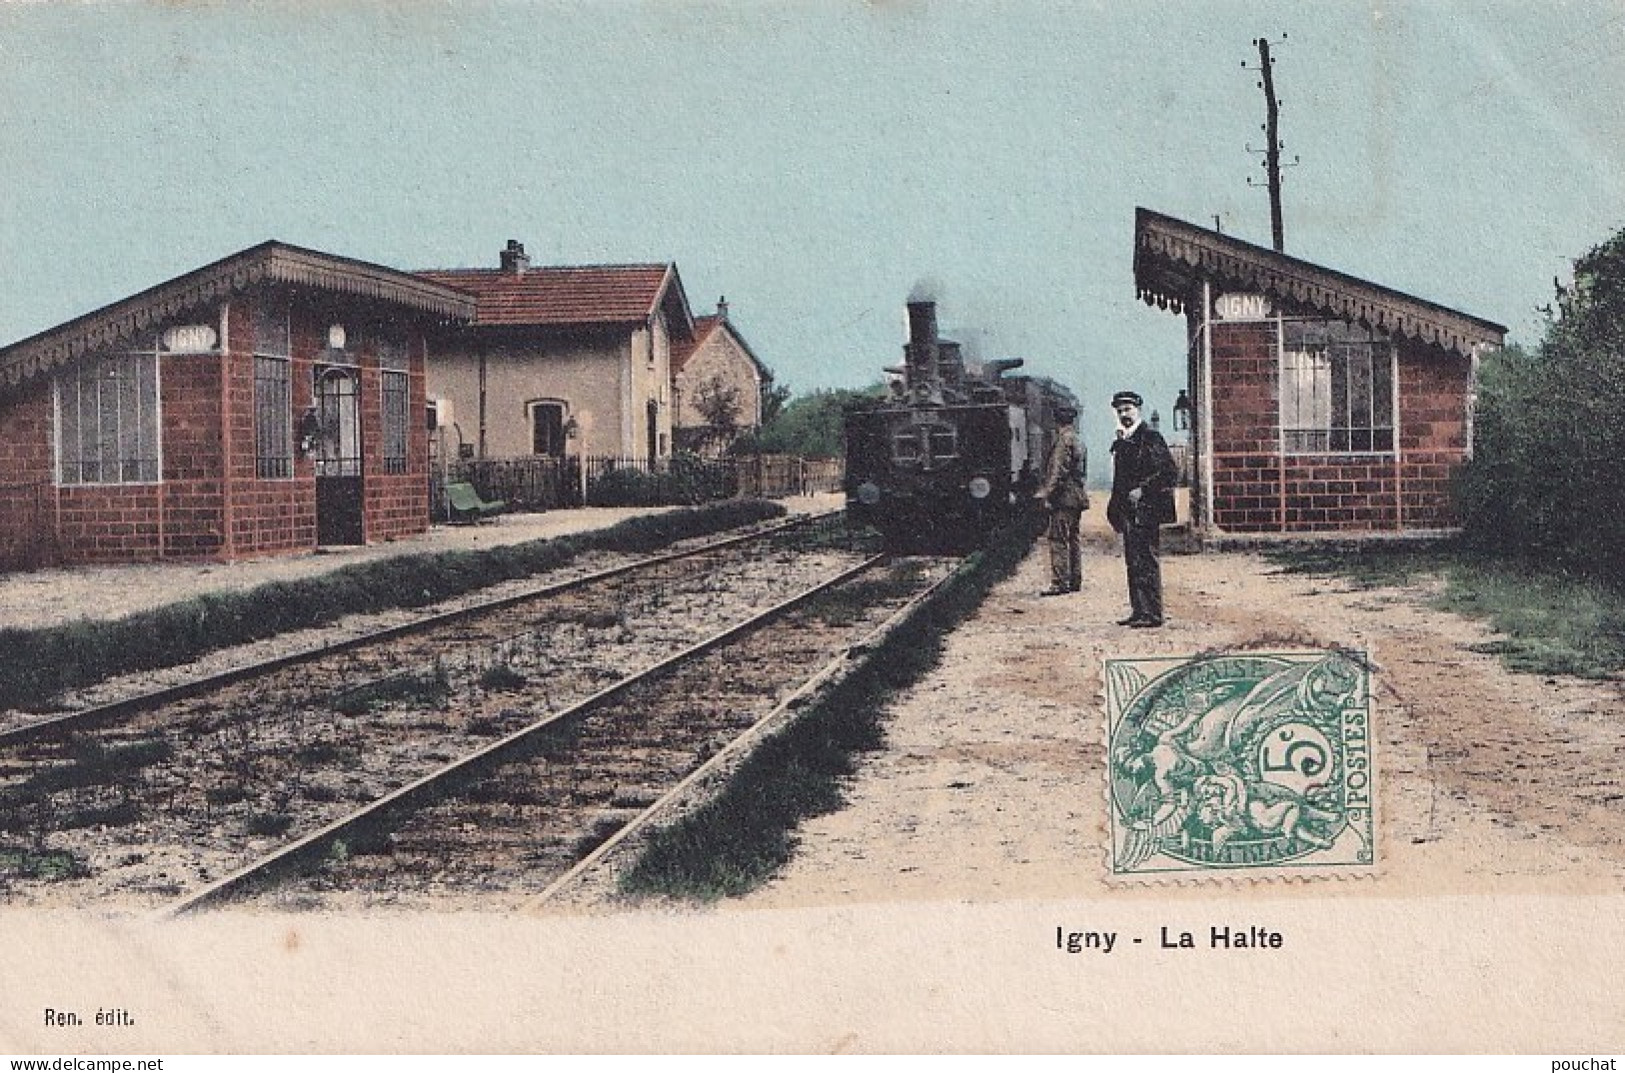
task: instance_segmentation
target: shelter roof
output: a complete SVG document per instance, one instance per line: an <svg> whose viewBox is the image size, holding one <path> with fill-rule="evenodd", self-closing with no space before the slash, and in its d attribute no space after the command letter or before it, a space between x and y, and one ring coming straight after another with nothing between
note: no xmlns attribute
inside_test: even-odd
<svg viewBox="0 0 1625 1073"><path fill-rule="evenodd" d="M140 332L263 283L292 285L380 300L445 320L466 320L474 315L474 302L466 295L437 283L378 265L286 244L272 240L247 249L0 349L0 383L14 385L72 361L85 353L133 340Z"/></svg>
<svg viewBox="0 0 1625 1073"><path fill-rule="evenodd" d="M1485 346L1501 346L1507 330L1502 325L1143 208L1136 209L1134 272L1138 296L1147 303L1181 312L1205 280L1221 290L1242 290L1267 295L1290 307L1367 325L1390 335L1401 336L1465 355Z"/></svg>

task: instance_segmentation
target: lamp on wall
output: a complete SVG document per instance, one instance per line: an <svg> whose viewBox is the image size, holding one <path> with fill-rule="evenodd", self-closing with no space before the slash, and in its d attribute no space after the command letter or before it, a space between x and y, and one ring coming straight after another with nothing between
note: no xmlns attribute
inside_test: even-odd
<svg viewBox="0 0 1625 1073"><path fill-rule="evenodd" d="M578 438L580 434L580 428L576 419L572 414L564 423L562 429L564 436L570 440L574 440Z"/></svg>
<svg viewBox="0 0 1625 1073"><path fill-rule="evenodd" d="M321 432L321 421L317 408L314 404L307 407L299 421L299 450L301 454L309 454Z"/></svg>
<svg viewBox="0 0 1625 1073"><path fill-rule="evenodd" d="M1179 431L1190 431L1194 414L1194 407L1185 389L1180 389L1173 408L1174 430Z"/></svg>

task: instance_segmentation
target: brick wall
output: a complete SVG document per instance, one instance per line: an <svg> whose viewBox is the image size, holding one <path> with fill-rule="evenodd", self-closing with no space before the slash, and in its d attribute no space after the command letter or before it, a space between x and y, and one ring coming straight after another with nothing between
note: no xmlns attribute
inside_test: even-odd
<svg viewBox="0 0 1625 1073"><path fill-rule="evenodd" d="M317 544L314 460L296 451L291 479L262 479L256 473L253 342L248 301L284 299L274 292L233 301L224 318L226 349L219 353L160 357L162 481L151 485L55 486L53 388L45 377L0 399L0 568L62 563L232 559L313 550ZM363 329L354 359L360 362L365 540L386 540L421 532L428 527L428 435L422 419L425 401L423 333L413 330L410 341L407 473L384 474L381 463L381 383L376 355ZM378 310L305 295L294 304L291 400L294 429L312 400L312 374L330 323L375 324Z"/></svg>
<svg viewBox="0 0 1625 1073"><path fill-rule="evenodd" d="M162 410L163 504L164 542L162 557L186 560L217 557L223 552L226 536L224 523L225 489L221 477L222 442L220 432L222 361L218 355L164 356L160 370ZM156 548L151 558L160 557Z"/></svg>
<svg viewBox="0 0 1625 1073"><path fill-rule="evenodd" d="M55 504L53 473L52 423L53 405L49 382L37 382L0 398L0 569L30 568L55 561L57 554L54 526Z"/></svg>
<svg viewBox="0 0 1625 1073"><path fill-rule="evenodd" d="M1273 323L1215 325L1212 349L1213 361L1212 385L1213 501L1214 521L1220 529L1237 532L1277 531L1283 528L1282 472L1277 428L1278 364Z"/></svg>
<svg viewBox="0 0 1625 1073"><path fill-rule="evenodd" d="M1436 353L1402 353L1399 372L1400 507L1405 528L1438 528L1460 524L1451 507L1451 483L1467 451L1467 398L1471 365L1466 357Z"/></svg>
<svg viewBox="0 0 1625 1073"><path fill-rule="evenodd" d="M369 448L363 457L363 526L367 542L396 539L425 531L429 517L428 458L428 434L424 418L426 399L424 368L424 343L420 334L414 334L409 344L410 364L408 370L408 450L405 474L384 473L382 454L382 373L375 360L361 367L362 440Z"/></svg>
<svg viewBox="0 0 1625 1073"><path fill-rule="evenodd" d="M1351 532L1448 527L1453 524L1449 484L1465 455L1466 412L1469 366L1467 359L1419 346L1401 346L1398 362L1399 410L1399 455L1280 455L1278 428L1278 364L1273 323L1216 324L1213 342L1213 505L1215 525L1226 532Z"/></svg>

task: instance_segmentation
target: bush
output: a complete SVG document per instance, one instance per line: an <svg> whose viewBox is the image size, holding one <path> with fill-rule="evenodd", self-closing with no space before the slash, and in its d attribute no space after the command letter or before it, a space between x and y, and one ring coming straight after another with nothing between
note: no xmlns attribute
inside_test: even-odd
<svg viewBox="0 0 1625 1073"><path fill-rule="evenodd" d="M634 465L611 466L589 480L586 499L590 505L616 507L633 506L696 505L733 496L737 490L737 482L731 465L704 459L690 453L677 453L666 463L650 469Z"/></svg>
<svg viewBox="0 0 1625 1073"><path fill-rule="evenodd" d="M1576 261L1573 286L1559 290L1543 339L1533 354L1511 347L1488 359L1482 367L1475 433L1475 457L1462 473L1458 489L1465 539L1478 549L1524 556L1616 584L1625 584L1625 558L1617 553L1625 544L1625 394L1625 230Z"/></svg>
<svg viewBox="0 0 1625 1073"><path fill-rule="evenodd" d="M299 629L323 625L345 615L425 605L488 586L562 567L582 553L593 551L647 552L680 540L710 534L784 515L782 505L754 500L734 500L701 508L629 519L601 531L474 552L462 551L402 556L344 567L319 576L263 585L247 591L211 594L108 621L82 621L38 629L0 629L0 707L40 706L55 693L117 675L185 663L213 651Z"/></svg>

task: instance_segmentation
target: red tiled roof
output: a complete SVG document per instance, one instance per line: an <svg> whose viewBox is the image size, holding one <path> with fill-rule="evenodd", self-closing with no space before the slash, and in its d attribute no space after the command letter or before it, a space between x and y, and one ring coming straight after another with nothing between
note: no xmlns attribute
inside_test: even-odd
<svg viewBox="0 0 1625 1073"><path fill-rule="evenodd" d="M682 371L688 362L722 321L718 315L695 316L693 338L691 342L673 342L671 360L674 373Z"/></svg>
<svg viewBox="0 0 1625 1073"><path fill-rule="evenodd" d="M566 267L528 267L522 272L493 269L424 270L416 273L419 277L472 294L478 304L473 325L566 325L635 323L648 319L664 296L668 279L675 276L675 267L669 264Z"/></svg>

